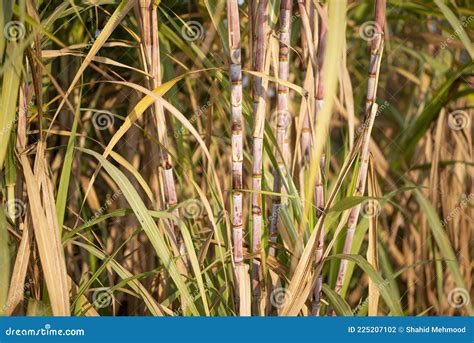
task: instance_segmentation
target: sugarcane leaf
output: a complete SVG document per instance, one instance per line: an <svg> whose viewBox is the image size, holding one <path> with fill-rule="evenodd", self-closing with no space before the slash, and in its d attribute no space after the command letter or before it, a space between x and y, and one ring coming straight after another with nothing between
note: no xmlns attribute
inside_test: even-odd
<svg viewBox="0 0 474 343"><path fill-rule="evenodd" d="M420 190L416 189L414 191L417 200L423 210L429 224L428 226L430 229L443 258L457 286L466 290L468 289L461 274L459 265L456 256L452 247L448 236L442 226L439 218L433 206L426 198ZM472 306L468 304L470 313L472 314L473 312Z"/></svg>
<svg viewBox="0 0 474 343"><path fill-rule="evenodd" d="M466 22L461 23L460 21L447 5L446 5L444 0L434 0L434 1L457 34L463 43L471 58L474 59L474 47L464 29Z"/></svg>
<svg viewBox="0 0 474 343"><path fill-rule="evenodd" d="M365 196L350 196L345 198L344 198L337 202L331 207L329 211L332 212L341 212L356 206L368 200L381 200L382 198L373 197Z"/></svg>
<svg viewBox="0 0 474 343"><path fill-rule="evenodd" d="M176 265L161 233L153 219L149 213L138 193L125 175L116 167L108 161L100 154L91 150L81 148L80 150L95 157L107 172L114 180L122 191L151 242L156 252L162 263L168 271L171 277L190 310L193 315L200 315L195 305L192 297Z"/></svg>
<svg viewBox="0 0 474 343"><path fill-rule="evenodd" d="M11 315L16 308L16 307L23 299L25 290L25 286L29 286L32 282L31 278L25 283L29 261L31 247L30 246L31 229L30 226L29 219L23 224L19 226L24 228L23 229L22 237L17 252L10 283L10 290L9 288L7 307L5 315ZM0 262L0 270L1 268L1 260Z"/></svg>
<svg viewBox="0 0 474 343"><path fill-rule="evenodd" d="M129 280L128 285L138 294L142 297L147 307L153 315L158 316L163 315L163 313L172 314L172 312L159 304L155 300L144 286L137 280L133 276L130 272L123 267L123 266L113 259L111 259L110 262L111 267L119 276L123 280ZM107 255L103 252L91 244L89 244L77 241L72 241L73 244L83 248L94 256L102 260L106 260Z"/></svg>
<svg viewBox="0 0 474 343"><path fill-rule="evenodd" d="M367 232L369 227L367 218L362 218L356 227L350 251L350 254L356 255L359 254L361 248L365 238ZM345 276L340 294L345 297L350 284L355 266L353 262L349 261L347 264Z"/></svg>
<svg viewBox="0 0 474 343"><path fill-rule="evenodd" d="M84 72L94 57L105 43L114 30L121 22L130 9L134 6L137 0L122 0L113 13L103 28L98 36L94 41L85 58L83 62L82 62L65 94L54 115L55 118L59 113L74 88Z"/></svg>
<svg viewBox="0 0 474 343"><path fill-rule="evenodd" d="M18 96L22 66L22 55L11 58L11 65L4 72L2 85L1 89L0 108L2 111L2 115L0 115L0 169L3 167L10 139L10 135L16 121L16 104ZM15 43L7 43L6 56L12 56L15 49Z"/></svg>
<svg viewBox="0 0 474 343"><path fill-rule="evenodd" d="M154 94L158 96L162 96L174 86L179 80L183 79L186 74L183 74L161 85L155 89L148 95L142 98L137 104L132 111L126 118L122 125L115 133L112 137L104 151L103 156L107 157L121 138L122 138L135 121L139 119L149 106L150 107L156 100L150 94ZM134 87L144 90L142 91L147 91L146 89L138 87ZM132 86L127 81L126 85Z"/></svg>
<svg viewBox="0 0 474 343"><path fill-rule="evenodd" d="M442 107L450 100L449 97L451 87L462 75L472 73L474 69L474 64L472 61L467 63L458 69L441 85L430 101L425 107L420 115L412 121L403 133L399 146L405 147L404 152L405 157L407 158L411 156L415 147L431 125L433 121L437 118Z"/></svg>
<svg viewBox="0 0 474 343"><path fill-rule="evenodd" d="M9 239L7 223L3 210L0 210L0 314L3 315L7 302L8 292L10 280L10 258Z"/></svg>
<svg viewBox="0 0 474 343"><path fill-rule="evenodd" d="M204 0L205 5L214 26L219 36L225 55L229 54L228 42L228 38L225 25L220 15L222 9L214 3L208 0Z"/></svg>
<svg viewBox="0 0 474 343"><path fill-rule="evenodd" d="M391 315L398 316L403 315L403 311L401 306L400 301L391 290L388 286L388 282L382 278L379 274L373 267L370 263L361 256L357 255L345 254L338 254L327 257L329 259L345 259L351 261L355 263L371 278L375 285L378 289L380 294L391 311Z"/></svg>
<svg viewBox="0 0 474 343"><path fill-rule="evenodd" d="M338 316L353 316L353 313L348 303L336 292L332 289L326 284L322 284L322 290L328 299L329 304L334 308L334 310Z"/></svg>
<svg viewBox="0 0 474 343"><path fill-rule="evenodd" d="M74 153L74 148L76 136L77 126L78 125L77 116L75 116L70 136L68 142L63 164L59 185L56 198L56 213L58 220L58 225L60 232L61 237L62 228L64 220L66 208L66 205L68 194L71 176L73 159Z"/></svg>
<svg viewBox="0 0 474 343"><path fill-rule="evenodd" d="M111 155L110 155L115 161L121 165L133 175L147 196L149 200L153 203L155 202L153 194L149 186L143 177L135 167L124 158L124 157L117 153L113 151L111 151Z"/></svg>
<svg viewBox="0 0 474 343"><path fill-rule="evenodd" d="M35 239L37 243L40 259L50 300L53 315L60 316L70 316L69 294L67 284L67 274L63 248L60 242L58 227L51 227L51 217L47 215L47 211L49 212L54 211L54 204L48 200L53 195L48 193L44 188L42 194L40 193L39 182L41 179L41 175L34 175L26 155L21 155L20 158L23 170L31 213ZM49 204L52 208L47 208Z"/></svg>

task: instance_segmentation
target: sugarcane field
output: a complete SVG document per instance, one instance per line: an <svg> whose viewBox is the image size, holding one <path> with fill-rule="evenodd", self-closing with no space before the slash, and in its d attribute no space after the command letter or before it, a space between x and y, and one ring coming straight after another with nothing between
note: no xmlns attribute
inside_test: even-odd
<svg viewBox="0 0 474 343"><path fill-rule="evenodd" d="M0 316L119 317L277 317L473 316L474 244L474 0L3 0L0 9Z"/></svg>

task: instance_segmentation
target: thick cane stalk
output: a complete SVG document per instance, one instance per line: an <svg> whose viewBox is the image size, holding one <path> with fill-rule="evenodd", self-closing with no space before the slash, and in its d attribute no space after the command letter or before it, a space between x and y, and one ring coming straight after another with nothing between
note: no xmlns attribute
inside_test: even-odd
<svg viewBox="0 0 474 343"><path fill-rule="evenodd" d="M233 239L233 256L236 266L243 264L243 243L242 194L242 175L243 153L243 143L242 139L243 133L242 106L242 82L241 59L241 46L239 16L239 12L237 0L228 0L227 5L228 25L230 56L231 101L232 142L232 186L233 190L232 197L232 217Z"/></svg>
<svg viewBox="0 0 474 343"><path fill-rule="evenodd" d="M260 76L254 77L253 98L253 117L254 121L253 128L253 144L252 197L252 253L261 253L262 202L261 188L262 180L263 142L265 115L266 98L264 82ZM255 51L255 57L254 70L258 72L264 72L264 68L267 45L267 27L268 15L267 10L268 4L268 0L261 0L258 5L257 16L257 45ZM252 289L254 297L260 300L261 292L261 262L255 258L252 262Z"/></svg>
<svg viewBox="0 0 474 343"><path fill-rule="evenodd" d="M279 151L275 153L278 168L274 172L274 179L273 192L278 193L282 192L282 179L286 174L285 161L287 164L286 158L289 149L288 144L288 127L291 122L291 116L288 109L288 87L278 83L278 92L277 101L278 105L277 116L277 127L276 138ZM289 57L290 31L291 5L291 0L282 0L280 10L280 25L279 64L279 70L278 75L281 80L287 81L289 74ZM270 241L269 256L275 256L276 251L275 247L277 236L277 226L282 203L281 196L273 196L272 201L272 210L269 237L270 235Z"/></svg>
<svg viewBox="0 0 474 343"><path fill-rule="evenodd" d="M324 104L324 99L323 65L324 63L327 30L326 19L321 17L319 21L319 34L317 55L318 57L318 78L315 96L316 100L315 113L315 124L318 119L318 114L321 110ZM316 180L315 194L316 214L316 218L319 219L323 213L325 202L323 178L325 165L325 153L323 149L320 161L320 165ZM322 285L322 273L320 273L316 283L313 295L312 311L312 315L319 316ZM324 233L325 229L323 224L319 237L318 244L316 251L316 263L320 263L322 258L324 245Z"/></svg>
<svg viewBox="0 0 474 343"><path fill-rule="evenodd" d="M158 20L156 8L151 0L142 0L140 3L140 20L142 36L145 53L145 59L147 70L152 76L149 82L149 88L153 89L161 85L161 72L160 55L158 35ZM166 120L163 107L160 102L155 102L153 109L158 138L164 148L159 148L160 154L159 156L161 177L163 181L163 186L164 200L167 208L175 207L178 201L171 159L167 152L170 142L167 131ZM179 264L182 273L186 273L188 266L188 261L186 257L186 252L182 236L176 221L174 220L169 222L173 228L174 236L174 240L177 250L182 259L184 265ZM179 209L174 209L173 214L176 218L180 217Z"/></svg>
<svg viewBox="0 0 474 343"><path fill-rule="evenodd" d="M299 8L302 18L303 29L306 44L309 46L309 53L313 72L314 86L314 97L315 103L313 107L314 115L314 124L316 124L318 114L321 110L324 104L323 99L324 94L323 73L324 55L325 49L327 28L324 18L317 19L315 8L313 3L310 4L310 13L309 16L303 0L298 1ZM315 193L315 201L317 209L316 215L318 219L322 214L324 206L323 172L325 161L324 151L320 160L320 164L316 178ZM308 112L304 119L303 127L305 136L302 139L302 146L303 166L308 162L311 146L312 134L309 129L311 124ZM313 315L319 315L321 287L322 287L322 276L320 275L317 280L313 294L313 303L311 311ZM319 237L316 253L316 261L321 262L324 240L324 226ZM317 45L317 57L313 50ZM314 30L311 29L311 24L314 24ZM315 24L319 23L319 27Z"/></svg>
<svg viewBox="0 0 474 343"><path fill-rule="evenodd" d="M303 28L302 31L302 35L303 55L305 56L305 60L309 60L308 69L303 71L304 75L304 82L306 85L308 79L313 81L314 87L316 87L317 73L318 70L317 65L315 40L313 38L316 32L313 34L311 27L311 23L314 21L310 18L314 10L314 3L303 0L298 0L298 7L300 14ZM312 136L311 128L312 126L310 114L313 111L314 105L311 98L308 102L308 109L304 115L300 144L301 148L301 168L304 169L307 165L309 161L311 148ZM316 96L316 88L314 88L314 93ZM301 189L302 194L305 189Z"/></svg>
<svg viewBox="0 0 474 343"><path fill-rule="evenodd" d="M371 43L371 54L368 77L368 87L366 101L366 109L363 124L363 137L360 155L360 160L356 183L355 196L360 196L364 195L368 167L369 151L369 145L370 137L374 121L377 114L377 106L375 102L381 59L383 51L383 29L385 18L385 0L377 0L375 12L375 33ZM361 206L361 204L352 208L348 220L348 227L343 250L343 254L348 254L351 250L354 233L356 227ZM336 283L335 291L339 293L342 288L347 268L347 260L341 260L340 266ZM332 309L328 309L328 314L332 314Z"/></svg>
<svg viewBox="0 0 474 343"><path fill-rule="evenodd" d="M309 160L312 135L311 128L311 121L309 108L310 104L306 101L306 106L301 105L299 114L303 116L303 120L300 137L300 146L301 152L299 162L299 171L300 195L304 200L304 177L307 166ZM312 79L313 72L312 74L311 62L309 59L309 46L305 31L304 29L301 38L302 54L304 63L302 63L302 68L301 72L303 83L307 88ZM301 16L306 14L305 4L305 0L298 0L298 10ZM311 98L308 98L309 101Z"/></svg>

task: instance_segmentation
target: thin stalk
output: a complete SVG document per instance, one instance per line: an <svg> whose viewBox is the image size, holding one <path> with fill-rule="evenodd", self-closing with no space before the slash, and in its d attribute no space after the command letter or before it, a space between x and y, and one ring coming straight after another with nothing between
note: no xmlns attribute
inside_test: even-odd
<svg viewBox="0 0 474 343"><path fill-rule="evenodd" d="M261 189L262 181L263 142L265 116L266 98L265 89L262 78L258 76L254 78L253 97L253 117L254 121L253 134L253 144L252 193L252 253L261 253L262 201ZM264 68L267 43L268 0L261 0L258 5L257 14L257 45L255 51L255 57L254 70L258 72L264 72ZM261 262L255 257L252 262L252 289L254 297L260 300L261 292Z"/></svg>
<svg viewBox="0 0 474 343"><path fill-rule="evenodd" d="M319 113L324 105L324 96L323 67L324 63L327 29L325 18L320 17L318 34L319 33L317 56L318 56L318 78L315 93L316 102L315 111L315 123L317 122ZM325 205L324 184L323 179L325 164L325 153L323 147L323 152L321 156L319 169L316 180L315 194L316 214L316 218L319 219L323 213ZM320 273L316 282L313 294L314 299L312 305L312 315L319 316L322 285L322 273ZM320 263L323 255L324 241L324 235L325 229L323 223L319 238L316 253L316 263Z"/></svg>
<svg viewBox="0 0 474 343"><path fill-rule="evenodd" d="M161 85L161 71L160 54L158 32L158 19L156 7L151 0L140 0L140 20L142 36L145 53L145 65L146 69L152 76L148 83L148 88L153 89ZM157 131L158 139L162 145L159 148L159 171L161 175L164 202L167 208L175 208L172 213L176 218L180 218L180 214L176 206L178 202L171 158L167 152L170 146L164 110L160 102L154 102L153 110L155 121L154 125ZM182 235L179 228L177 220L170 220L169 224L173 229L174 237L171 237L173 242L175 255L179 255L182 259L177 262L180 272L186 275L189 267L186 251ZM184 298L180 298L182 312L185 313L186 309L186 305Z"/></svg>
<svg viewBox="0 0 474 343"><path fill-rule="evenodd" d="M366 109L363 124L363 137L360 155L360 159L356 182L355 196L360 196L364 195L368 167L369 153L369 142L374 121L377 114L377 106L375 102L381 59L383 51L383 28L385 20L385 12L386 4L385 0L377 0L375 11L375 33L371 43L371 55L368 76L368 87L366 101ZM348 227L343 250L343 254L347 254L351 251L354 234L361 206L361 204L352 208L348 220ZM341 260L335 290L338 294L342 288L347 268L347 260ZM332 308L328 308L328 316L333 313Z"/></svg>
<svg viewBox="0 0 474 343"><path fill-rule="evenodd" d="M285 161L287 164L286 157L289 151L288 142L288 127L290 123L291 117L288 110L288 96L289 91L288 87L278 83L278 93L277 100L278 104L277 117L277 127L276 138L279 151L275 153L278 169L274 169L274 179L273 192L278 193L283 192L281 178L286 176ZM281 80L287 81L289 76L289 56L290 34L291 0L282 0L280 10L280 33L279 56L279 68L278 75ZM281 209L282 201L281 196L272 196L272 210L270 228L269 234L270 238L269 256L275 256L276 251L275 247L277 236L277 230L279 215Z"/></svg>
<svg viewBox="0 0 474 343"><path fill-rule="evenodd" d="M303 60L306 62L301 65L303 66L302 73L302 77L305 86L312 81L313 77L312 59L313 57L311 50L311 45L308 41L312 37L310 29L310 21L307 17L307 9L314 6L307 0L298 0L298 7L303 23L306 27L301 36L301 41L303 53ZM313 98L308 98L307 107L303 115L303 122L301 131L300 142L301 154L299 163L300 183L300 194L302 199L304 199L305 183L304 179L309 160L311 148L312 134L311 128L312 126L310 112L311 112L310 108L311 106L310 102Z"/></svg>
<svg viewBox="0 0 474 343"><path fill-rule="evenodd" d="M160 55L158 35L158 21L156 8L151 0L140 0L141 27L147 70L153 76L149 82L149 88L153 89L161 85L161 72ZM169 138L167 132L166 119L164 115L164 110L160 102L154 104L154 111L158 138L163 147L160 150L160 166L163 182L163 190L165 203L167 208L174 207L178 202L171 160L167 150L169 147ZM187 266L187 261L185 257L185 249L181 234L177 223L173 221L171 224L174 229L175 239L179 252L183 257L183 261ZM172 212L178 219L180 215L177 209Z"/></svg>
<svg viewBox="0 0 474 343"><path fill-rule="evenodd" d="M306 56L305 60L309 58L309 64L307 70L304 71L305 85L306 83L306 79L310 80L313 77L314 90L313 94L316 94L315 91L318 70L315 52L316 52L315 40L312 32L311 23L315 21L311 19L312 13L314 13L314 3L303 0L298 0L298 8L300 13L303 30L302 39L303 51ZM314 123L310 117L315 105L312 98L308 100L308 109L304 114L302 131L300 145L301 143L301 177L304 178L304 172L309 164L312 140L312 130ZM301 197L304 198L305 188L304 181L301 181ZM311 75L306 74L311 70Z"/></svg>
<svg viewBox="0 0 474 343"><path fill-rule="evenodd" d="M232 142L232 186L233 190L232 197L232 217L233 239L233 251L234 263L237 265L243 265L243 243L242 192L243 138L242 99L242 79L241 56L241 45L239 15L239 10L237 0L228 0L227 4L228 26L230 58L231 99Z"/></svg>

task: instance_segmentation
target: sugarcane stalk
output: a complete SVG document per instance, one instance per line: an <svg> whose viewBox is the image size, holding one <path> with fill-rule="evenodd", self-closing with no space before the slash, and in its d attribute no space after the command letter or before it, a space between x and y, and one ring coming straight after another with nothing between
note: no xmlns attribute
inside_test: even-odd
<svg viewBox="0 0 474 343"><path fill-rule="evenodd" d="M315 112L315 123L317 122L319 113L324 105L324 88L323 67L325 55L326 38L327 32L327 27L325 19L321 17L319 21L319 27L318 34L319 34L317 55L318 59L318 76L315 94L316 101ZM323 173L325 166L325 154L324 149L320 159L320 164L316 180L315 192L316 218L319 219L323 213L325 205L325 200L323 178ZM322 273L320 273L316 282L313 294L312 311L312 315L319 316L321 299L322 281ZM323 255L324 241L324 236L325 228L323 223L316 250L316 263L320 263Z"/></svg>
<svg viewBox="0 0 474 343"><path fill-rule="evenodd" d="M309 16L304 0L299 0L298 4L302 19L305 42L308 47L313 73L314 87L314 97L315 103L313 107L314 116L313 114L314 124L316 124L318 114L321 110L324 104L323 99L324 94L323 73L324 55L327 30L325 20L317 17L314 3L310 4ZM325 155L323 151L317 171L315 189L316 218L320 218L323 212L324 206L323 172L325 163ZM309 158L312 139L312 134L310 130L311 122L308 112L303 121L302 148L302 163L303 169ZM321 289L322 285L322 277L320 273L313 292L313 301L311 311L313 315L319 315ZM324 226L318 239L318 245L316 251L316 260L319 264L321 260L324 243ZM316 56L313 47L317 47ZM310 29L313 22L314 30Z"/></svg>
<svg viewBox="0 0 474 343"><path fill-rule="evenodd" d="M163 183L162 188L164 201L166 208L174 208L172 214L176 219L170 220L169 224L173 229L174 237L170 237L175 255L179 255L182 259L177 261L178 268L182 274L186 275L189 268L189 264L183 239L179 228L178 221L180 217L180 213L176 206L178 202L171 158L167 152L170 146L165 116L163 107L159 101L155 101L152 111L154 115L154 125L161 145L158 149L159 153L159 171ZM145 55L145 67L147 72L152 76L148 81L148 88L155 89L161 85L161 69L160 54L158 32L158 21L157 10L152 0L140 0L140 23ZM186 302L182 296L180 300L182 314L186 312Z"/></svg>
<svg viewBox="0 0 474 343"><path fill-rule="evenodd" d="M372 129L378 106L375 102L372 106L366 127L363 132L364 136L362 142L359 164L360 165L358 171L355 190L353 196L364 196L367 174L369 157L369 149L370 133ZM343 249L343 254L350 254L351 249L356 226L361 207L361 203L352 208L348 220L348 228ZM341 260L340 266L336 283L335 291L339 293L342 289L345 275L347 268L347 260Z"/></svg>
<svg viewBox="0 0 474 343"><path fill-rule="evenodd" d="M302 33L302 37L303 51L306 56L305 61L309 55L310 66L304 73L305 83L306 85L306 78L313 78L314 87L316 87L317 73L318 69L317 64L315 44L314 36L312 32L310 14L308 14L308 8L310 13L314 13L314 3L303 0L298 0L298 7L300 14L303 28ZM308 102L309 110L304 114L300 145L301 147L301 168L304 169L309 161L312 141L312 134L311 130L312 126L310 114L315 104ZM314 88L314 93L316 96L316 88ZM306 73L310 71L310 76ZM301 189L302 194L305 189Z"/></svg>
<svg viewBox="0 0 474 343"><path fill-rule="evenodd" d="M368 76L368 85L366 101L366 107L363 124L362 141L359 164L354 195L361 196L364 194L367 175L369 155L369 142L374 121L377 114L378 105L375 102L382 54L384 41L383 38L383 28L385 20L385 12L386 4L385 0L377 0L375 10L375 32L371 44L371 53ZM361 204L352 207L348 220L348 227L343 250L343 254L350 253L352 246L353 238L359 215ZM339 294L342 288L347 268L347 260L341 260L335 290ZM333 313L332 308L328 308L328 316Z"/></svg>
<svg viewBox="0 0 474 343"><path fill-rule="evenodd" d="M302 112L303 120L300 138L300 144L301 154L299 163L300 195L303 200L305 198L304 194L305 190L304 177L307 166L309 161L311 148L312 134L311 127L312 129L310 111L312 96L306 99L306 108L301 105L301 109L305 108L303 114ZM313 83L313 74L312 61L310 58L314 55L310 55L310 45L307 40L312 38L311 36L309 19L306 18L307 8L312 7L312 3L307 0L298 0L298 7L303 23L307 25L301 36L301 41L303 53L303 60L306 62L302 64L302 78L306 87Z"/></svg>
<svg viewBox="0 0 474 343"><path fill-rule="evenodd" d="M153 89L161 85L161 69L158 30L158 23L157 10L152 0L140 0L140 20L143 43L145 54L145 60L147 71L153 76L149 81L149 88ZM170 142L167 131L166 119L164 114L164 110L160 102L156 101L153 106L155 122L158 138L163 147L159 149L160 170L163 182L163 190L165 203L167 208L171 208L175 207L178 201L171 159L167 152ZM177 222L174 220L169 223L174 229L175 238L174 236L175 243L186 267L188 266L184 244ZM174 209L173 214L176 218L180 217L179 209Z"/></svg>
<svg viewBox="0 0 474 343"><path fill-rule="evenodd" d="M279 83L277 99L278 106L277 115L277 126L276 139L279 151L275 152L276 160L279 168L274 170L274 179L273 192L278 193L283 192L282 185L282 179L286 174L285 163L289 163L286 159L289 150L288 143L288 128L291 118L288 108L288 98L289 92L288 87ZM282 81L287 81L289 74L289 56L290 34L291 0L282 0L280 10L280 22L279 67L278 76ZM270 241L269 256L275 256L276 250L275 246L277 238L277 229L280 210L281 210L282 200L281 196L276 195L272 197L272 207L270 229L269 233Z"/></svg>
<svg viewBox="0 0 474 343"><path fill-rule="evenodd" d="M263 142L265 115L266 99L265 89L262 78L259 76L254 77L253 92L253 149L252 154L253 158L252 175L252 250L254 254L261 253L262 215L262 197L261 193L262 177L263 147ZM254 70L263 73L267 46L267 27L268 15L267 10L268 4L268 0L261 0L258 5L257 14L257 45L255 51L255 55ZM255 257L252 262L252 292L255 298L260 299L261 295L261 262Z"/></svg>
<svg viewBox="0 0 474 343"><path fill-rule="evenodd" d="M231 101L232 143L232 186L233 190L232 197L232 217L233 239L233 253L234 263L238 266L243 264L243 243L242 190L243 140L242 98L242 78L241 55L241 45L239 15L237 0L227 0L228 29L230 57ZM243 280L237 280L238 284ZM241 274L236 273L237 276Z"/></svg>
<svg viewBox="0 0 474 343"><path fill-rule="evenodd" d="M162 175L164 183L165 202L168 208L175 207L178 201L172 163L171 159L167 151L170 144L170 139L168 135L166 119L163 107L159 101L155 102L156 124L159 139L163 144L163 148L160 149L161 155L161 159ZM151 56L151 74L153 77L153 87L156 88L161 85L161 67L159 43L158 28L158 21L157 8L153 4L151 12L151 39L152 43ZM177 246L184 263L187 269L190 268L182 235L176 221L173 221L172 225L174 229ZM180 214L179 209L175 208L172 213L176 218L180 218Z"/></svg>

